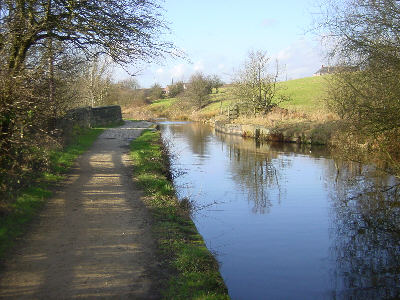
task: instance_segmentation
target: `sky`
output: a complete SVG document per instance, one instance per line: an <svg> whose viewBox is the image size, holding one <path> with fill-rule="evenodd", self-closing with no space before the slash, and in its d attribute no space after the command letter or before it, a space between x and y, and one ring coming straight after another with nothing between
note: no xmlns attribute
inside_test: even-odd
<svg viewBox="0 0 400 300"><path fill-rule="evenodd" d="M171 41L186 54L186 59L179 58L167 59L162 62L127 68L130 72L136 74L136 79L142 87L149 87L155 83L165 86L173 81L187 81L194 72L201 72L207 75L218 75L226 83L232 82L235 73L241 67L250 50L256 50L266 51L273 61L277 59L281 69L282 80L306 77L310 76L320 68L323 63L323 50L317 36L306 32L310 29L312 16L312 8L316 1L308 0L213 0L164 0L164 17L169 24L171 35L164 37ZM130 76L121 69L117 68L114 72L114 80L122 80Z"/></svg>

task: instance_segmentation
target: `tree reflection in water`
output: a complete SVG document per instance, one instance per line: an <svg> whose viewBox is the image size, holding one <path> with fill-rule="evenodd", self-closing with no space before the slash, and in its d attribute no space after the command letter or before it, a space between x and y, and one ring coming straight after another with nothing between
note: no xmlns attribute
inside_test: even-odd
<svg viewBox="0 0 400 300"><path fill-rule="evenodd" d="M332 233L333 237L332 257L336 259L336 271L332 272L333 281L336 285L335 290L339 291L334 298L345 299L398 299L400 294L400 188L395 178L377 172L373 168L350 163L342 163L336 181L332 181L334 186L331 190L333 229Z"/></svg>
<svg viewBox="0 0 400 300"><path fill-rule="evenodd" d="M248 201L252 201L254 205L252 209L253 213L269 213L272 204L270 195L270 191L278 187L280 192L279 175L278 169L274 165L272 161L272 157L261 155L254 155L254 153L240 148L233 145L229 145L229 152L230 158L233 162L231 166L231 171L233 175L233 179L241 189L247 191ZM280 203L280 194L278 192L278 198Z"/></svg>
<svg viewBox="0 0 400 300"><path fill-rule="evenodd" d="M281 186L280 182L282 179L281 170L290 167L291 163L290 160L278 159L279 156L277 151L272 151L270 143L261 145L252 139L243 139L240 137L226 135L216 133L217 137L228 147L228 152L230 163L230 171L235 182L246 193L248 201L253 203L252 212L262 214L269 213L272 206L272 199L280 203L285 192L285 188ZM270 194L274 193L273 198Z"/></svg>
<svg viewBox="0 0 400 300"><path fill-rule="evenodd" d="M287 182L287 174L292 174L296 159L312 160L315 171L322 170L322 179L315 181L315 185L323 185L319 203L324 202L330 213L322 217L331 219L331 223L322 224L321 231L325 238L329 229L330 235L325 250L330 246L326 261L322 262L310 258L314 264L321 265L321 276L328 277L322 299L400 299L400 190L399 181L393 177L380 173L372 167L331 159L326 148L315 147L292 144L260 144L250 139L215 133L208 127L200 124L192 123L178 126L166 127L163 134L168 133L172 137L181 135L185 136L184 143L178 147L179 151L191 150L184 163L188 165L192 163L201 164L201 168L207 165L210 169L206 169L210 174L205 176L214 189L219 189L239 187L235 192L240 199L249 199L254 214L271 214L265 218L257 218L257 223L272 218L274 212L271 207L282 201L281 209L293 209L285 200L291 189L297 189L302 183L301 177L295 184ZM219 165L227 176L210 180L211 172L215 168L216 160L227 160ZM192 183L201 187L202 182L195 176ZM239 218L251 220L246 211ZM262 233L263 228L255 227L251 230ZM317 234L310 244L319 242ZM269 282L260 275L259 282ZM300 176L310 174L301 169ZM291 236L289 241L296 240L296 236ZM205 163L213 159L210 166ZM230 181L225 186L223 181ZM304 260L309 259L304 253ZM299 298L304 298L300 291ZM238 222L235 216L233 222ZM266 262L269 257L263 257ZM310 223L317 222L310 219ZM311 287L309 291L316 290Z"/></svg>
<svg viewBox="0 0 400 300"><path fill-rule="evenodd" d="M197 154L201 158L205 158L208 154L208 147L209 140L212 135L212 128L208 126L204 126L203 124L195 122L184 123L184 127L179 122L177 125L171 124L163 128L164 133L162 134L165 136L171 136L172 139L174 135L183 135L187 138L185 140L193 153Z"/></svg>
<svg viewBox="0 0 400 300"><path fill-rule="evenodd" d="M320 164L327 171L327 188L330 192L332 225L331 230L332 245L330 258L332 262L331 276L332 288L328 298L335 299L400 299L400 183L395 177L384 174L372 167L349 162L336 162L325 158ZM269 213L274 201L280 203L281 199L285 199L285 190L286 186L282 174L285 169L291 168L291 160L282 159L282 152L292 151L298 154L306 154L315 158L320 157L318 147L313 149L296 145L277 145L271 144L257 145L251 140L244 140L238 137L219 135L220 139L229 147L230 168L235 182L248 193L249 201L254 202L253 213ZM278 192L274 195L270 195L273 190Z"/></svg>

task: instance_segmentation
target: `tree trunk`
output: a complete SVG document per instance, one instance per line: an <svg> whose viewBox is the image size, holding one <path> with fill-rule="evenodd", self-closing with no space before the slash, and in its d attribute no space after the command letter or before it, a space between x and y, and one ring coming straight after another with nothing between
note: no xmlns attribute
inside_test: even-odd
<svg viewBox="0 0 400 300"><path fill-rule="evenodd" d="M55 96L55 92L54 73L54 55L53 42L52 38L49 38L48 43L48 58L49 78L49 103L52 107L53 113L53 117L57 117L57 108Z"/></svg>

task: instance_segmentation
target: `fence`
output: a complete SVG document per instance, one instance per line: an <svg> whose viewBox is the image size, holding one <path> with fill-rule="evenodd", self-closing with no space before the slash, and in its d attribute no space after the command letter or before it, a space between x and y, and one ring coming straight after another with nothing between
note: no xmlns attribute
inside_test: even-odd
<svg viewBox="0 0 400 300"><path fill-rule="evenodd" d="M222 111L222 115L223 114L227 117L229 121L233 120L239 117L239 105L235 104L235 105L229 107Z"/></svg>

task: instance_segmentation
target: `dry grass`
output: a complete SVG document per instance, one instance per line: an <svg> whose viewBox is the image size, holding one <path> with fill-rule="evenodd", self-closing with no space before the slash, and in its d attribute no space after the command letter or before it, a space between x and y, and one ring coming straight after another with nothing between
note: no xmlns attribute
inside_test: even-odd
<svg viewBox="0 0 400 300"><path fill-rule="evenodd" d="M328 113L323 110L319 111L315 111L306 113L302 111L284 109L280 108L275 108L269 113L265 115L252 116L248 115L248 116L243 115L232 122L242 124L251 124L263 126L268 127L281 127L295 124L299 123L310 122L321 123L329 121L333 121L338 119L338 117L332 113Z"/></svg>

